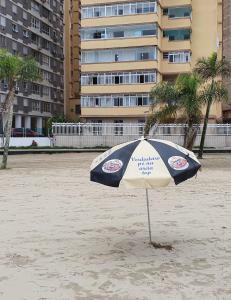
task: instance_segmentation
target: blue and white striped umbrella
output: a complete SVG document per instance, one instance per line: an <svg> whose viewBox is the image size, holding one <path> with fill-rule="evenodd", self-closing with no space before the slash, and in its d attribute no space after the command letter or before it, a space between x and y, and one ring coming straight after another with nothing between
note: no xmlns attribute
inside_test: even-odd
<svg viewBox="0 0 231 300"><path fill-rule="evenodd" d="M149 225L150 243L151 241L151 234L149 210L148 189L158 187L163 187L168 185L172 179L176 185L196 175L201 166L194 153L180 146L169 141L154 139L148 139L143 138L118 145L98 156L93 162L91 166L90 179L95 182L112 187L118 187L122 184L128 187L137 188L145 188L146 190Z"/></svg>

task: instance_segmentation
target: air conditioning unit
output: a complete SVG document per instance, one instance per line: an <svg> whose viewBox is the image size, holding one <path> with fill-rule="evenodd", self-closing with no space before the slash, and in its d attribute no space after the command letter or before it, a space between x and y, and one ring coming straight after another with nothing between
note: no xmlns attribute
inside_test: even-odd
<svg viewBox="0 0 231 300"><path fill-rule="evenodd" d="M7 90L8 88L8 84L4 84L4 89Z"/></svg>

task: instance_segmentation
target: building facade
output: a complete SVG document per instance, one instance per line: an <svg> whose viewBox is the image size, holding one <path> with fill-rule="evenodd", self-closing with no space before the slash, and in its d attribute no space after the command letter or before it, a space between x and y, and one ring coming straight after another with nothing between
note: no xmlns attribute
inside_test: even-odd
<svg viewBox="0 0 231 300"><path fill-rule="evenodd" d="M64 59L63 50L63 0L31 0L27 1L23 0L0 0L0 48L5 48L14 54L34 57L39 64L43 81L34 83L21 83L18 87L18 92L14 106L14 113L13 128L26 128L41 131L45 128L47 119L54 115L59 115L64 113L64 92L63 63ZM7 82L0 82L0 100L3 102L8 89Z"/></svg>
<svg viewBox="0 0 231 300"><path fill-rule="evenodd" d="M80 56L80 0L66 0L64 3L65 27L65 72L65 111L68 119L75 121L77 120L81 113L80 102L80 62L79 64Z"/></svg>
<svg viewBox="0 0 231 300"><path fill-rule="evenodd" d="M231 4L230 0L223 0L223 54L224 58L228 60L231 64ZM227 88L229 92L229 99L228 103L223 104L223 112L224 122L231 122L231 80L230 78L224 80Z"/></svg>
<svg viewBox="0 0 231 300"><path fill-rule="evenodd" d="M95 123L108 122L112 123L137 122L144 122L149 110L150 101L149 92L154 85L161 81L172 81L181 73L191 72L198 58L209 55L215 51L222 57L222 0L210 0L209 2L200 0L140 0L81 0L81 115L85 120ZM211 119L215 121L222 118L221 104L216 104L212 107Z"/></svg>

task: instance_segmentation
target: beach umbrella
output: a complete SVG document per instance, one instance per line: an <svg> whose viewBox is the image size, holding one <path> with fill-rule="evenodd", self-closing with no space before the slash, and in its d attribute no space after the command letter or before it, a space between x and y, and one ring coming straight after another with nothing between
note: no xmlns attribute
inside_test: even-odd
<svg viewBox="0 0 231 300"><path fill-rule="evenodd" d="M90 180L107 186L118 187L122 184L130 188L142 188L146 189L146 196L148 219L149 235L150 243L152 243L150 217L149 200L148 189L159 187L165 187L173 180L176 185L196 175L201 166L194 153L180 146L169 141L154 139L147 139L143 137L140 139L121 144L114 147L100 155L92 162L90 174Z"/></svg>

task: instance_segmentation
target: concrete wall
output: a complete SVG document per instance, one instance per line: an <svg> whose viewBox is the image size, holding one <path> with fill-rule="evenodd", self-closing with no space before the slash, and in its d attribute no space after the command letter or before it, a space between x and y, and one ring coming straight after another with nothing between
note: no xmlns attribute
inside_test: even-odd
<svg viewBox="0 0 231 300"><path fill-rule="evenodd" d="M112 147L118 144L134 140L139 138L139 136L130 135L122 136L104 135L106 136L74 136L56 135L54 138L54 145L60 147L68 147L85 148L90 147ZM231 147L231 136L222 135L216 136L217 135L212 135L206 137L205 147L222 148ZM175 135L177 136L166 136L168 135L161 136L159 135L154 137L157 139L162 139L171 141L180 145L184 144L183 143L183 136ZM200 140L200 136L198 136L195 143L195 146L199 146Z"/></svg>
<svg viewBox="0 0 231 300"><path fill-rule="evenodd" d="M38 145L38 147L48 147L52 146L52 142L49 138L45 137L35 138L24 138L12 137L10 140L10 147L27 147L31 146L33 141L35 141ZM1 141L1 146L2 144L2 139Z"/></svg>

